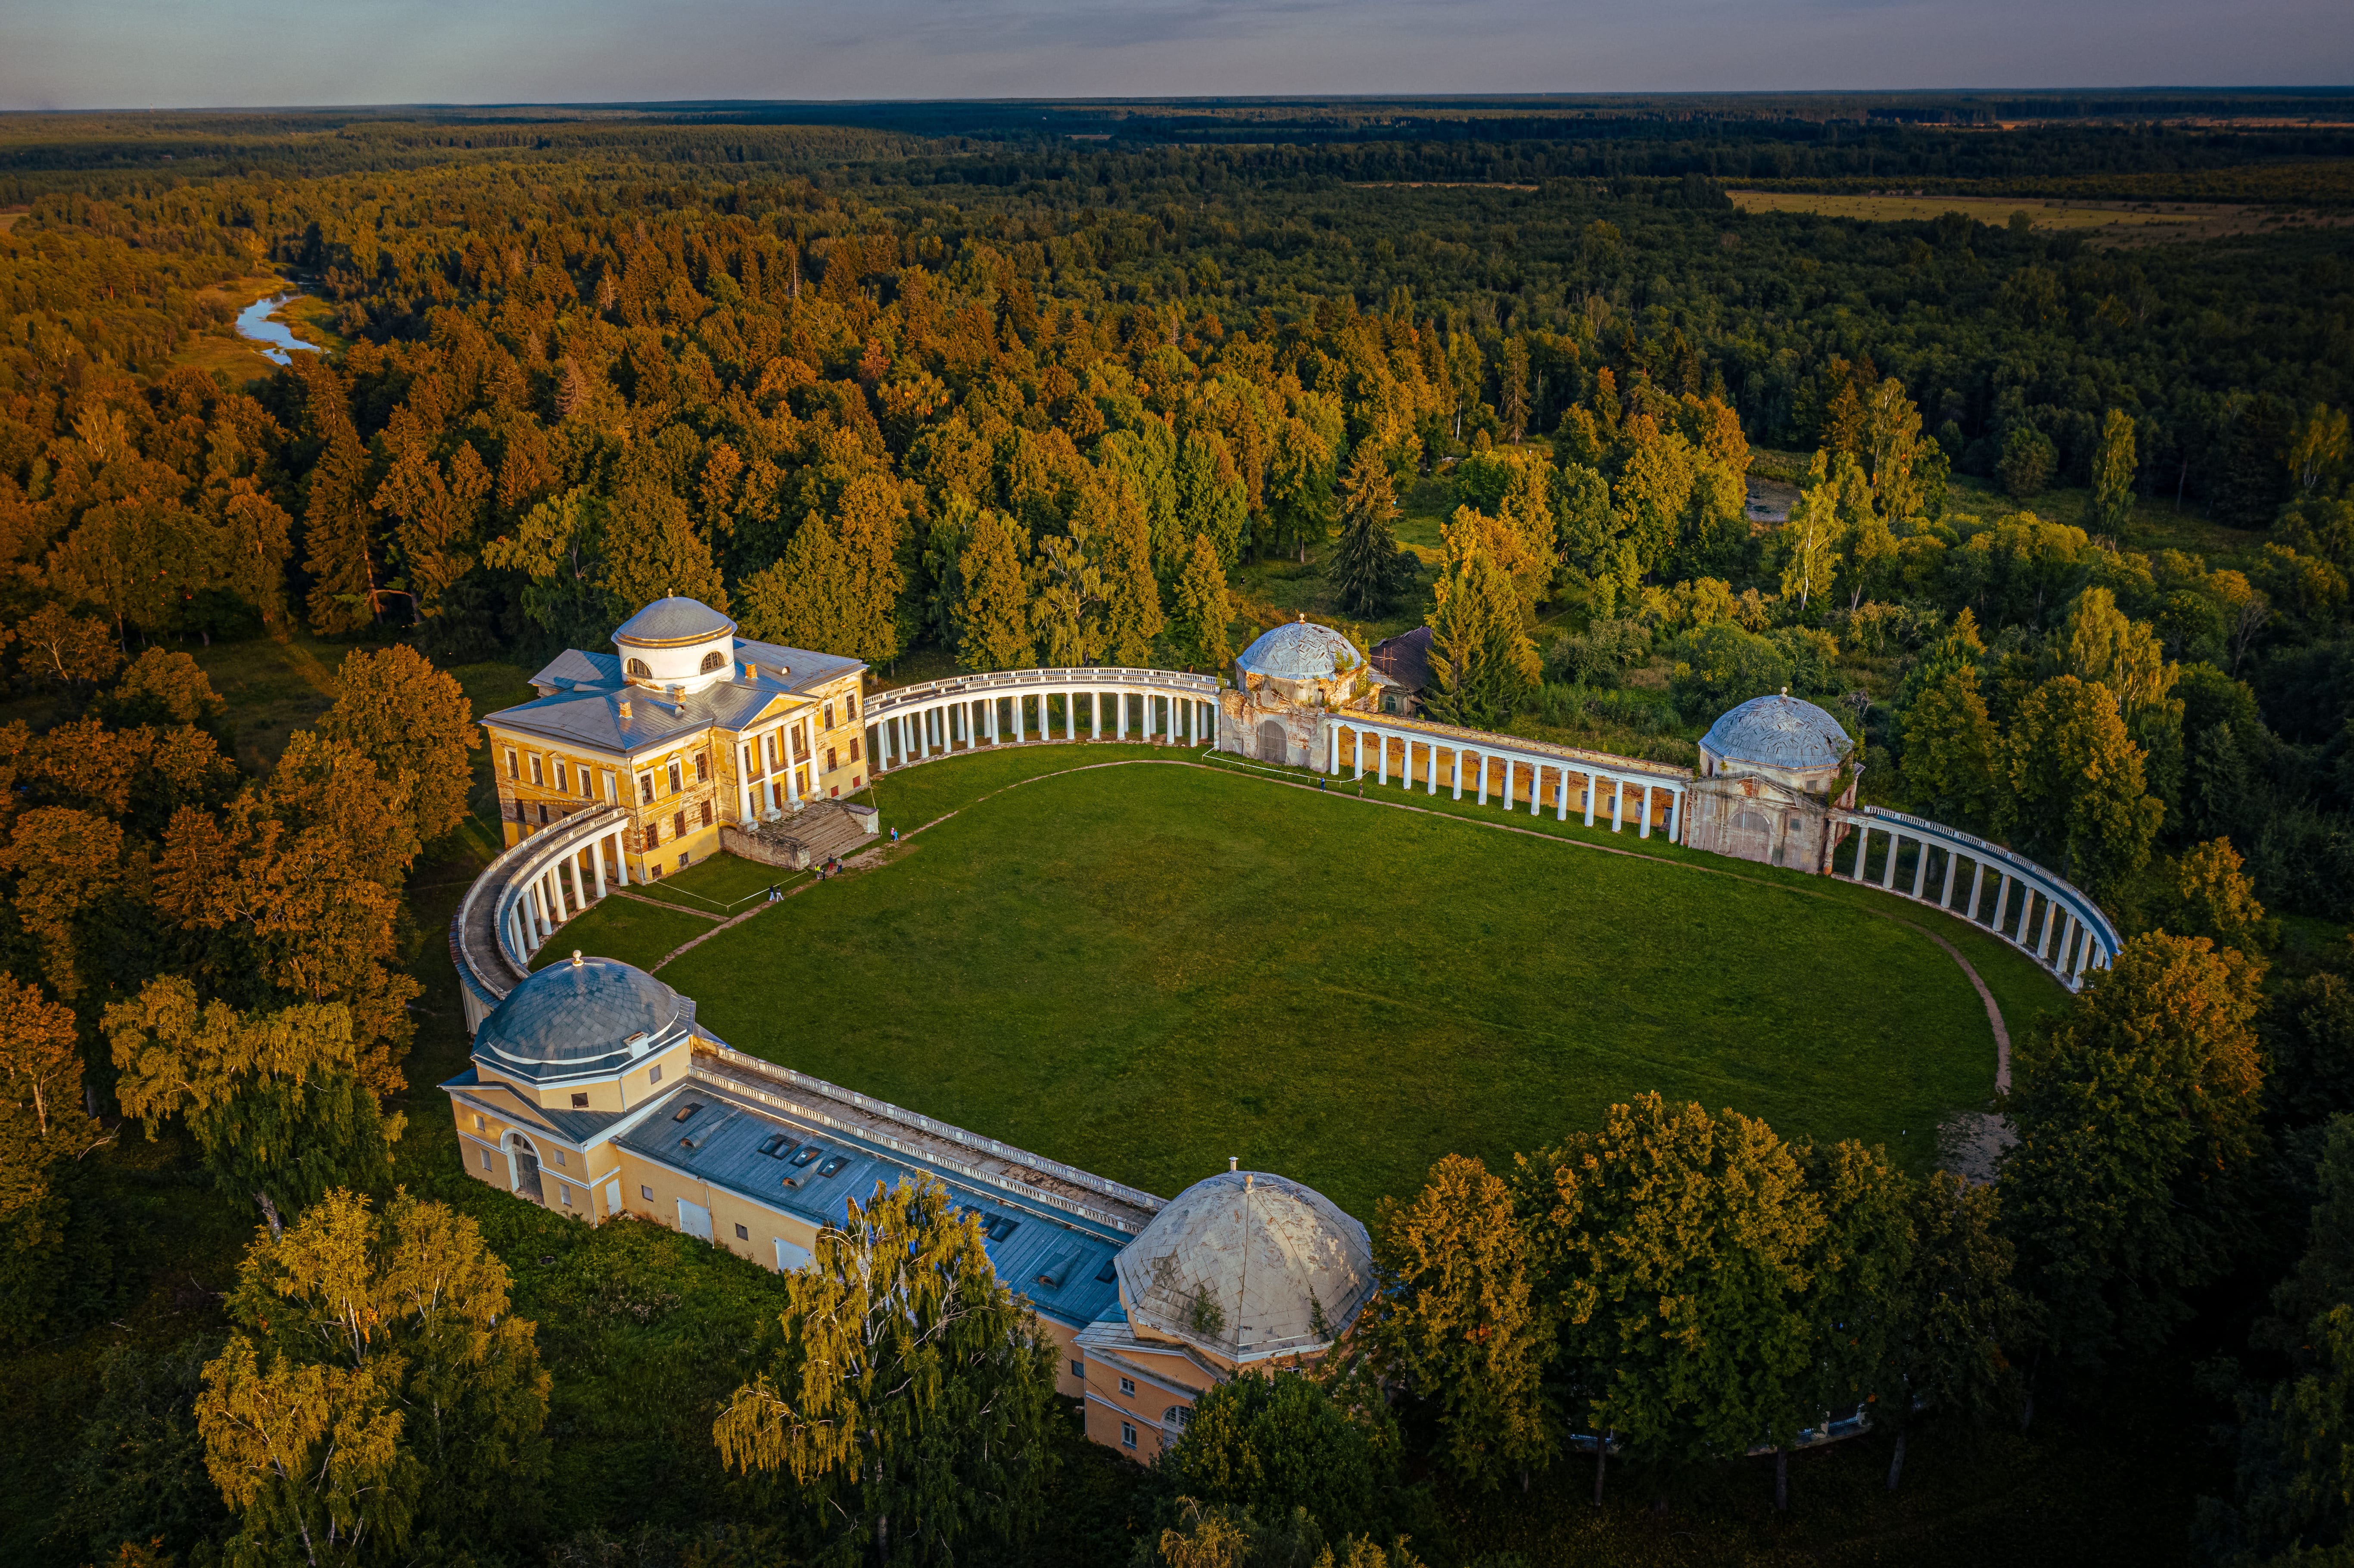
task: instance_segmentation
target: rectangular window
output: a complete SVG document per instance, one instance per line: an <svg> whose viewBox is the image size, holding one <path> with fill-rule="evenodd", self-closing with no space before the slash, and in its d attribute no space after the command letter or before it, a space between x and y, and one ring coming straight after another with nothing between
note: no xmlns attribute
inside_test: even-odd
<svg viewBox="0 0 2354 1568"><path fill-rule="evenodd" d="M652 804L655 799L655 782L652 774L641 774L638 780L642 804Z"/></svg>
<svg viewBox="0 0 2354 1568"><path fill-rule="evenodd" d="M737 1239L748 1240L748 1230L744 1224L738 1224L734 1228Z"/></svg>
<svg viewBox="0 0 2354 1568"><path fill-rule="evenodd" d="M758 748L751 744L742 747L743 764L746 779L750 779L761 777L762 771L760 765Z"/></svg>
<svg viewBox="0 0 2354 1568"><path fill-rule="evenodd" d="M860 761L862 757L860 737L854 737L851 741L849 747L850 760L854 763Z"/></svg>
<svg viewBox="0 0 2354 1568"><path fill-rule="evenodd" d="M517 753L512 748L507 748L504 753L506 773L510 780L518 780L520 777Z"/></svg>
<svg viewBox="0 0 2354 1568"><path fill-rule="evenodd" d="M476 1131L485 1130L485 1119L480 1113L473 1116L473 1125Z"/></svg>
<svg viewBox="0 0 2354 1568"><path fill-rule="evenodd" d="M589 1097L586 1092L573 1092L570 1097L572 1108L584 1109L588 1108Z"/></svg>
<svg viewBox="0 0 2354 1568"><path fill-rule="evenodd" d="M1130 1449L1138 1446L1137 1428L1131 1424L1123 1422L1121 1425L1122 1446Z"/></svg>
<svg viewBox="0 0 2354 1568"><path fill-rule="evenodd" d="M487 1150L479 1150L482 1168L487 1172L493 1169L493 1165L491 1154Z"/></svg>
<svg viewBox="0 0 2354 1568"><path fill-rule="evenodd" d="M559 1167L565 1167L568 1164L566 1151L560 1149L553 1149L552 1152L554 1156L554 1162Z"/></svg>
<svg viewBox="0 0 2354 1568"><path fill-rule="evenodd" d="M765 748L768 764L771 768L782 767L782 759L779 750L779 739L781 733L772 731L765 738Z"/></svg>
<svg viewBox="0 0 2354 1568"><path fill-rule="evenodd" d="M657 1063L650 1068L648 1081L650 1085L659 1083L663 1076L663 1065Z"/></svg>
<svg viewBox="0 0 2354 1568"><path fill-rule="evenodd" d="M799 795L807 796L810 792L807 767L800 767L795 769L796 789Z"/></svg>
<svg viewBox="0 0 2354 1568"><path fill-rule="evenodd" d="M553 774L555 789L560 793L569 794L570 790L567 765L563 760L559 759L553 762Z"/></svg>
<svg viewBox="0 0 2354 1568"><path fill-rule="evenodd" d="M549 820L549 810L547 806L544 801L536 804L537 821L542 825L546 825Z"/></svg>
<svg viewBox="0 0 2354 1568"><path fill-rule="evenodd" d="M854 719L858 716L859 709L859 699L854 693L846 699L846 711L847 716Z"/></svg>
<svg viewBox="0 0 2354 1568"><path fill-rule="evenodd" d="M532 754L528 759L530 780L535 786L544 785L543 766L542 758L536 754Z"/></svg>
<svg viewBox="0 0 2354 1568"><path fill-rule="evenodd" d="M659 843L659 820L649 819L643 826L643 842L646 847L651 848Z"/></svg>
<svg viewBox="0 0 2354 1568"><path fill-rule="evenodd" d="M836 770L839 766L838 754L836 748L828 747L825 753L825 771L830 772Z"/></svg>
<svg viewBox="0 0 2354 1568"><path fill-rule="evenodd" d="M795 724L790 730L791 749L796 759L806 759L811 752L804 726L800 724Z"/></svg>
<svg viewBox="0 0 2354 1568"><path fill-rule="evenodd" d="M1070 1373L1074 1378L1080 1378L1084 1376L1084 1363L1079 1361L1073 1361L1069 1362Z"/></svg>
<svg viewBox="0 0 2354 1568"><path fill-rule="evenodd" d="M653 1194L650 1186L641 1185L642 1198L645 1201L651 1202L653 1199Z"/></svg>
<svg viewBox="0 0 2354 1568"><path fill-rule="evenodd" d="M683 779L680 762L675 758L667 763L667 781L670 793L674 794L681 792L683 789Z"/></svg>
<svg viewBox="0 0 2354 1568"><path fill-rule="evenodd" d="M560 1205L568 1208L572 1207L572 1201L568 1185L560 1181L557 1183Z"/></svg>
<svg viewBox="0 0 2354 1568"><path fill-rule="evenodd" d="M822 729L830 731L835 725L833 705L829 703L822 705Z"/></svg>
<svg viewBox="0 0 2354 1568"><path fill-rule="evenodd" d="M1119 1381L1119 1390L1123 1396L1133 1397L1136 1393L1136 1386L1132 1379L1122 1377Z"/></svg>
<svg viewBox="0 0 2354 1568"><path fill-rule="evenodd" d="M708 828L714 824L714 809L711 801L705 800L700 804L700 817L702 826Z"/></svg>
<svg viewBox="0 0 2354 1568"><path fill-rule="evenodd" d="M708 753L698 751L694 758L694 765L696 782L700 784L708 781L709 770Z"/></svg>
<svg viewBox="0 0 2354 1568"><path fill-rule="evenodd" d="M686 813L682 810L673 813L673 838L684 837L688 832Z"/></svg>
<svg viewBox="0 0 2354 1568"><path fill-rule="evenodd" d="M603 798L609 804L617 801L615 775L612 770L607 769L601 772Z"/></svg>

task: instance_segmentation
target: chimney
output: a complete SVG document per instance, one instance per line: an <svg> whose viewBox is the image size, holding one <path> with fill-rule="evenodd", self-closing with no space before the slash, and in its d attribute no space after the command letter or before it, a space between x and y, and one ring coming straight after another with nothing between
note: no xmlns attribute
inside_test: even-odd
<svg viewBox="0 0 2354 1568"><path fill-rule="evenodd" d="M1229 1168L1231 1173L1238 1169L1238 1157L1230 1156Z"/></svg>

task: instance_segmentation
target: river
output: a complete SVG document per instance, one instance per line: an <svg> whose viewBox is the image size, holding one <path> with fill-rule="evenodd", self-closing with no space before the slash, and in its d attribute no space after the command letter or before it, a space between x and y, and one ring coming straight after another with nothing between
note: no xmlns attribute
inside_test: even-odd
<svg viewBox="0 0 2354 1568"><path fill-rule="evenodd" d="M272 362L281 366L292 364L291 351L321 352L319 346L299 340L286 325L270 318L279 308L298 296L298 292L289 292L259 300L237 315L235 325L239 334L263 345L260 351Z"/></svg>

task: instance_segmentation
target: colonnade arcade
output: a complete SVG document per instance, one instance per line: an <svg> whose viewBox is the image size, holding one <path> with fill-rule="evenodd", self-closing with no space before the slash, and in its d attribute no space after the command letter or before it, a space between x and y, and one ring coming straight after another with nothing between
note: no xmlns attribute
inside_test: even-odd
<svg viewBox="0 0 2354 1568"><path fill-rule="evenodd" d="M1136 739L1192 747L1215 746L1218 735L1217 682L1213 678L1152 669L1088 668L1000 672L954 678L879 694L868 700L865 710L873 771L878 774L952 751L1023 742Z"/></svg>
<svg viewBox="0 0 2354 1568"><path fill-rule="evenodd" d="M1955 829L1882 808L1869 807L1835 814L1835 821L1854 830L1834 853L1831 874L1944 909L1990 931L2031 957L2073 990L2081 988L2087 970L2107 966L2119 948L2119 935L2106 916L2078 889L2023 857Z"/></svg>
<svg viewBox="0 0 2354 1568"><path fill-rule="evenodd" d="M1614 832L1631 824L1645 840L1659 826L1671 842L1680 842L1689 773L1652 772L1617 758L1618 767L1605 767L1596 756L1450 727L1335 715L1322 721L1320 741L1323 772L1387 786L1394 774L1403 789L1436 795L1443 784L1458 801L1469 793L1480 805L1489 804L1491 792L1506 811L1525 808L1533 816L1550 808L1557 821L1566 821L1574 809L1588 827L1601 820Z"/></svg>

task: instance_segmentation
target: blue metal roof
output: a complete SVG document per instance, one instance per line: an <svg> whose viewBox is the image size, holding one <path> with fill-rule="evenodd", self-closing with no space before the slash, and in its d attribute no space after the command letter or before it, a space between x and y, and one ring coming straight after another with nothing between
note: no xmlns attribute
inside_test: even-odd
<svg viewBox="0 0 2354 1568"><path fill-rule="evenodd" d="M933 1176L949 1189L960 1209L972 1212L984 1226L986 1250L999 1277L1044 1317L1077 1329L1117 1308L1118 1289L1111 1262L1129 1238L1120 1233L1043 1204L1023 1202L1021 1194L882 1149L831 1127L815 1125L746 1101L705 1081L689 1081L673 1091L615 1143L681 1173L822 1226L843 1224L849 1200L870 1201L878 1183L887 1189L918 1174ZM675 1117L689 1103L701 1107L682 1123Z"/></svg>
<svg viewBox="0 0 2354 1568"><path fill-rule="evenodd" d="M578 1069L631 1051L631 1042L642 1035L647 1045L662 1041L673 1027L692 1022L694 1005L655 977L617 959L584 958L542 968L516 986L477 1028L474 1051L491 1051L504 1061L525 1067L540 1063Z"/></svg>
<svg viewBox="0 0 2354 1568"><path fill-rule="evenodd" d="M1700 744L1723 760L1799 771L1837 768L1848 755L1852 744L1837 718L1824 709L1784 693L1752 699L1721 715Z"/></svg>
<svg viewBox="0 0 2354 1568"><path fill-rule="evenodd" d="M535 1107L535 1114L556 1130L563 1139L577 1146L585 1146L629 1113L623 1112L598 1112ZM481 1092L489 1086L471 1062L463 1072L440 1086L458 1097L502 1118L513 1119L508 1108Z"/></svg>
<svg viewBox="0 0 2354 1568"><path fill-rule="evenodd" d="M1272 628L1252 642L1236 660L1242 670L1284 679L1330 678L1338 673L1364 667L1364 655L1341 633L1331 628L1302 620Z"/></svg>
<svg viewBox="0 0 2354 1568"><path fill-rule="evenodd" d="M534 686L556 688L553 694L485 715L483 721L608 752L632 753L715 727L735 731L748 726L778 696L805 697L809 691L866 667L855 659L738 639L732 677L673 698L660 689L624 683L618 658L569 650L532 678ZM742 674L748 662L759 672L748 680ZM620 710L626 701L631 712L625 720Z"/></svg>

